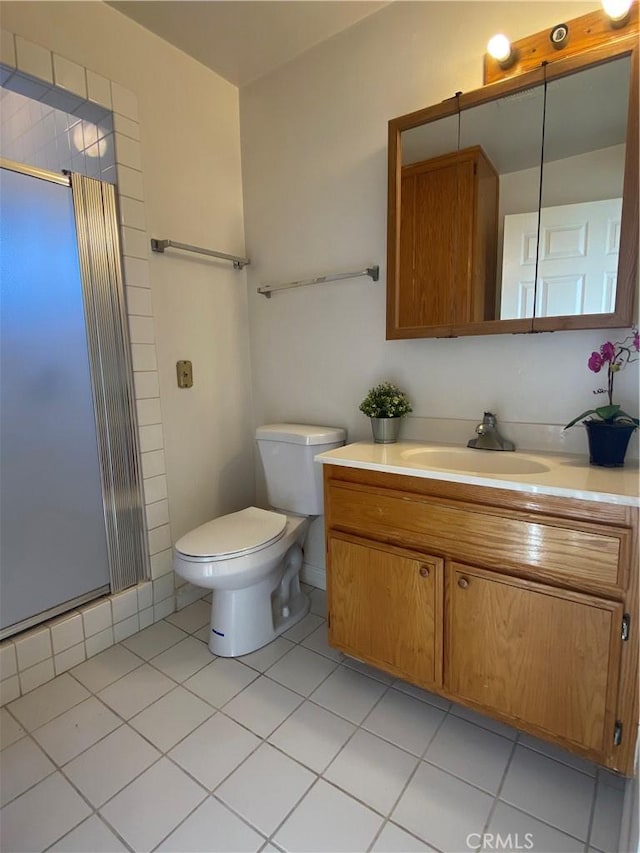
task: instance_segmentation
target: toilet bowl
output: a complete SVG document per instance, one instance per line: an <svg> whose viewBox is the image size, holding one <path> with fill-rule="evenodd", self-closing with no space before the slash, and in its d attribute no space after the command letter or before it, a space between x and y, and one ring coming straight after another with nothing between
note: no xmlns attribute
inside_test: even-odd
<svg viewBox="0 0 640 853"><path fill-rule="evenodd" d="M176 542L174 549L174 570L179 576L195 585L213 590L209 647L214 655L234 657L247 654L265 645L294 625L309 612L310 601L300 588L299 574L303 561L303 545L311 518L322 513L322 484L320 467L312 462L316 454L344 444L345 433L342 429L289 424L277 424L259 428L256 435L263 465L269 500L279 509L268 510L252 507L214 519L189 532Z"/></svg>

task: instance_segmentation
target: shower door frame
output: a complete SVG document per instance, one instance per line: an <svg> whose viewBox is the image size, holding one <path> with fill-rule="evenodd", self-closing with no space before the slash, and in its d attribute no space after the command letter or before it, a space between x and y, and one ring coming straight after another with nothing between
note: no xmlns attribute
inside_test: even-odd
<svg viewBox="0 0 640 853"><path fill-rule="evenodd" d="M0 168L67 186L72 194L80 277L87 338L87 347L102 494L110 583L22 620L0 630L0 641L104 595L112 594L150 578L150 560L147 547L148 535L145 511L132 360L126 309L115 185L67 171L62 174L0 158Z"/></svg>

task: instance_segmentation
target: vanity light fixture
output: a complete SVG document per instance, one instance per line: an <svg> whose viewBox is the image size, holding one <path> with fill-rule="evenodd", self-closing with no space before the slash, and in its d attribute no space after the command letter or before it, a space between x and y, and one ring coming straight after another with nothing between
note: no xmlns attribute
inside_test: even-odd
<svg viewBox="0 0 640 853"><path fill-rule="evenodd" d="M601 0L601 4L594 11L514 41L510 47L512 55L506 60L497 58L488 46L484 58L484 83L488 84L539 69L545 64L565 60L596 48L605 48L613 42L628 43L632 50L637 43L639 30L640 0Z"/></svg>
<svg viewBox="0 0 640 853"><path fill-rule="evenodd" d="M632 4L632 0L602 0L602 6L606 15L610 20L611 26L615 28L624 26L628 21Z"/></svg>
<svg viewBox="0 0 640 853"><path fill-rule="evenodd" d="M512 48L511 42L505 34L496 34L491 38L487 44L487 51L498 63L502 69L507 69L514 63L516 56L515 52Z"/></svg>

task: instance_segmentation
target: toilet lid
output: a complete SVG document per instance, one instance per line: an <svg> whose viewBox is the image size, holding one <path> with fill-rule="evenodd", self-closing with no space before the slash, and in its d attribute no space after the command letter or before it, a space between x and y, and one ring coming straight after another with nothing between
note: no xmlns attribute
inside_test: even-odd
<svg viewBox="0 0 640 853"><path fill-rule="evenodd" d="M278 539L283 535L287 520L287 515L254 507L249 508L217 518L204 524L188 533L177 541L175 549L182 554L194 557L220 557L255 550Z"/></svg>

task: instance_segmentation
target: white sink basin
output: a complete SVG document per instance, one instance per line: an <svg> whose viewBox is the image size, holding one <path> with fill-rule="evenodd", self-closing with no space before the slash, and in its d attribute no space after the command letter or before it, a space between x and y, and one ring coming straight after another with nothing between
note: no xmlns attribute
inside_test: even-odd
<svg viewBox="0 0 640 853"><path fill-rule="evenodd" d="M514 452L502 451L487 451L465 448L453 448L449 449L435 448L416 448L403 451L400 455L412 465L428 468L449 470L470 473L508 475L524 475L548 472L551 468L537 460Z"/></svg>

